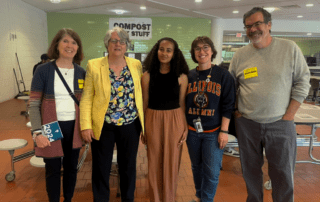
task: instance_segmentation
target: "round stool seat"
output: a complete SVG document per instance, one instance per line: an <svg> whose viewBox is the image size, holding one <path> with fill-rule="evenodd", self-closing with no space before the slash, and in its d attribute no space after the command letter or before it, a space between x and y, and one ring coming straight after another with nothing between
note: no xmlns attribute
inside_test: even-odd
<svg viewBox="0 0 320 202"><path fill-rule="evenodd" d="M18 97L16 98L18 99L27 101L28 99L29 101L30 96L20 96Z"/></svg>
<svg viewBox="0 0 320 202"><path fill-rule="evenodd" d="M228 134L228 142L237 142L237 140L235 136Z"/></svg>
<svg viewBox="0 0 320 202"><path fill-rule="evenodd" d="M30 164L35 167L45 167L45 161L44 163L43 158L34 156L30 159Z"/></svg>
<svg viewBox="0 0 320 202"><path fill-rule="evenodd" d="M32 127L32 126L30 121L25 125L30 128Z"/></svg>
<svg viewBox="0 0 320 202"><path fill-rule="evenodd" d="M19 149L24 147L28 144L27 140L21 139L10 139L6 140L0 141L0 150L14 150Z"/></svg>

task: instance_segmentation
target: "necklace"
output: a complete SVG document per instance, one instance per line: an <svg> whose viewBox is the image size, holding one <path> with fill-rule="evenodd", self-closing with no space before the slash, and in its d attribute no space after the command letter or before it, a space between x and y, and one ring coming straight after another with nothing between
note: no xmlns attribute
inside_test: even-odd
<svg viewBox="0 0 320 202"><path fill-rule="evenodd" d="M70 70L69 68L65 73L66 76Z"/></svg>
<svg viewBox="0 0 320 202"><path fill-rule="evenodd" d="M212 69L212 66L211 66L209 74L207 76L206 83L208 83L210 81ZM199 71L199 67L197 67L198 72Z"/></svg>

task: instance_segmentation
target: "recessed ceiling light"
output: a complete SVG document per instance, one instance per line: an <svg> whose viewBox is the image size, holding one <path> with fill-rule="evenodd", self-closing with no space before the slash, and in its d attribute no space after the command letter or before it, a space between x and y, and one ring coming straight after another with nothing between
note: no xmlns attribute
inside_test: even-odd
<svg viewBox="0 0 320 202"><path fill-rule="evenodd" d="M308 36L311 36L313 34L311 33L307 33Z"/></svg>
<svg viewBox="0 0 320 202"><path fill-rule="evenodd" d="M233 12L234 14L238 14L240 12L238 10L234 10Z"/></svg>
<svg viewBox="0 0 320 202"><path fill-rule="evenodd" d="M235 1L242 1L240 0L232 0Z"/></svg>
<svg viewBox="0 0 320 202"><path fill-rule="evenodd" d="M195 2L200 3L198 2L202 2L202 0L195 0Z"/></svg>
<svg viewBox="0 0 320 202"><path fill-rule="evenodd" d="M297 18L303 18L303 16L302 15L298 15Z"/></svg>
<svg viewBox="0 0 320 202"><path fill-rule="evenodd" d="M49 0L53 3L60 3L62 1L60 0Z"/></svg>
<svg viewBox="0 0 320 202"><path fill-rule="evenodd" d="M306 4L306 7L313 7L315 5L313 4Z"/></svg>
<svg viewBox="0 0 320 202"><path fill-rule="evenodd" d="M127 11L119 9L116 9L111 11L114 12L117 14L122 14L126 12L127 12Z"/></svg>
<svg viewBox="0 0 320 202"><path fill-rule="evenodd" d="M140 9L142 10L146 10L146 6L141 6Z"/></svg>
<svg viewBox="0 0 320 202"><path fill-rule="evenodd" d="M262 8L268 11L270 13L271 13L277 9L274 7L264 7L266 8Z"/></svg>

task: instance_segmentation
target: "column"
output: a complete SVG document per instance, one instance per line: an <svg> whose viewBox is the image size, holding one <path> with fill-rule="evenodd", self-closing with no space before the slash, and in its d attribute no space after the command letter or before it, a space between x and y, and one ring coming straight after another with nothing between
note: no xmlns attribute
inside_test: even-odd
<svg viewBox="0 0 320 202"><path fill-rule="evenodd" d="M223 19L213 18L211 20L211 38L214 44L215 48L217 52L216 58L213 60L213 64L215 64L219 65L222 61L222 53L223 35Z"/></svg>

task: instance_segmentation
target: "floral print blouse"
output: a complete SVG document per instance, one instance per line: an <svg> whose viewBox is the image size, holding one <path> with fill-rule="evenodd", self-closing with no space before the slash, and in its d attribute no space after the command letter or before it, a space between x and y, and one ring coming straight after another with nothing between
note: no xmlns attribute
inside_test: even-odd
<svg viewBox="0 0 320 202"><path fill-rule="evenodd" d="M111 95L109 105L105 117L105 121L110 124L119 126L124 125L130 124L136 119L138 115L134 97L134 85L132 77L128 67L126 65L121 72L119 77L117 77L112 69L110 69L110 74L109 74L111 85Z"/></svg>

